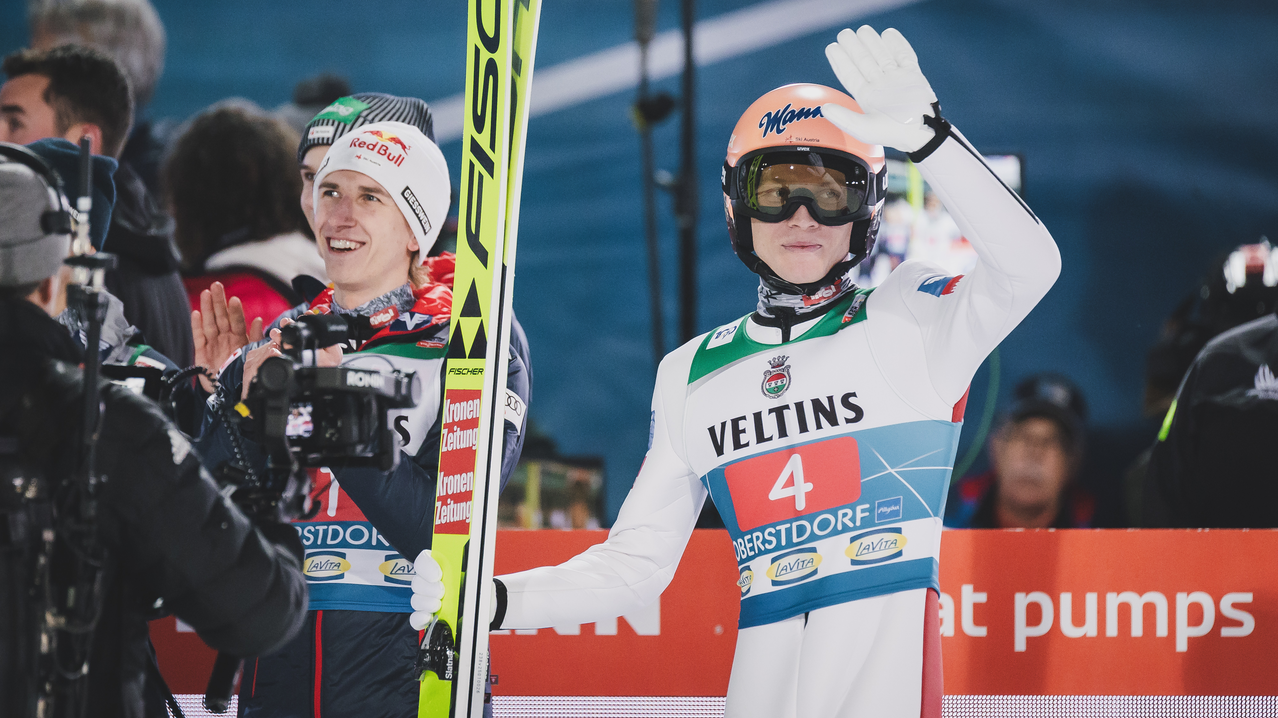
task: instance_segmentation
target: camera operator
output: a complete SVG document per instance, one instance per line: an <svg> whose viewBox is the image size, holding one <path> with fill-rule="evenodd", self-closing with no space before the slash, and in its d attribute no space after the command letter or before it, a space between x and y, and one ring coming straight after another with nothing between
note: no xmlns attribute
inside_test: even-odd
<svg viewBox="0 0 1278 718"><path fill-rule="evenodd" d="M276 650L296 633L305 616L306 591L295 530L281 523L255 525L218 492L182 435L152 403L121 387L103 382L94 386L101 399L95 444L84 441L85 406L80 347L51 315L66 303L71 219L54 170L23 147L6 146L0 161L0 381L0 704L6 716L137 716L156 714L156 701L167 694L148 641L146 621L163 608L190 625L210 647L245 657Z"/></svg>
<svg viewBox="0 0 1278 718"><path fill-rule="evenodd" d="M317 363L381 371L390 368L416 372L424 388L416 408L391 412L391 424L401 440L401 461L390 473L366 468L319 470L312 495L319 507L316 518L296 524L306 547L312 611L305 631L278 654L246 664L240 699L242 716L346 715L403 716L417 713L418 685L412 664L420 635L409 625L412 559L431 545L446 342L452 302L453 254L427 257L444 222L451 197L446 163L438 147L415 126L391 120L349 128L328 149L314 179L314 223L320 253L333 284L283 316L276 327L304 313L341 315L350 324L351 342L318 352ZM251 395L253 378L266 359L281 355L281 334L273 328L268 342L249 345L244 320L222 301L214 304L214 317L193 318L197 361L219 372L222 387L210 403L236 402ZM198 445L210 465L231 460L233 427L221 421L221 412L209 411ZM526 407L529 380L527 349L514 325L506 403ZM503 480L519 458L525 411L506 415ZM262 460L251 442L242 442L258 467Z"/></svg>

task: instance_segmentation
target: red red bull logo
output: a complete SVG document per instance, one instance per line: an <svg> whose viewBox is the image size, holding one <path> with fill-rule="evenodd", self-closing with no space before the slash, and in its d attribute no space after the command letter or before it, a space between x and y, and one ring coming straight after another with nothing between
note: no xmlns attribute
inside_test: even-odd
<svg viewBox="0 0 1278 718"><path fill-rule="evenodd" d="M365 130L358 136L352 139L351 146L355 148L369 150L383 157L396 166L401 166L405 156L410 147L395 134L379 130ZM363 139L364 135L372 136L373 142ZM392 145L398 147L398 153Z"/></svg>
<svg viewBox="0 0 1278 718"><path fill-rule="evenodd" d="M366 130L365 134L373 135L384 142L395 144L405 153L409 150L409 146L404 143L398 136L391 133L378 130Z"/></svg>

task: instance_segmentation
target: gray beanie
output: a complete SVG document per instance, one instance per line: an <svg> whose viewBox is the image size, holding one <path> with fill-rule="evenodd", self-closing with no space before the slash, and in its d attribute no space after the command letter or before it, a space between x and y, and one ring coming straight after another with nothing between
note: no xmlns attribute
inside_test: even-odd
<svg viewBox="0 0 1278 718"><path fill-rule="evenodd" d="M328 146L348 132L365 125L388 121L402 122L416 127L428 139L434 142L433 119L428 104L418 98L394 96L382 93L358 93L338 99L312 118L303 132L298 151L298 162L302 163L308 150L316 146Z"/></svg>
<svg viewBox="0 0 1278 718"><path fill-rule="evenodd" d="M71 237L70 233L48 233L56 227L49 217L65 209L60 193L28 166L0 156L0 286L11 287L36 283L56 274L71 250Z"/></svg>

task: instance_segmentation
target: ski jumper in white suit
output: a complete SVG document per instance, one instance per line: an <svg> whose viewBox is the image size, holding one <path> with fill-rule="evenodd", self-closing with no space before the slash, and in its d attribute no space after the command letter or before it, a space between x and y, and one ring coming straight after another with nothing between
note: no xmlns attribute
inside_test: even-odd
<svg viewBox="0 0 1278 718"><path fill-rule="evenodd" d="M1061 257L1049 233L1023 202L1001 183L956 130L919 168L978 253L980 261L967 276L951 277L922 262L905 261L877 289L852 291L823 315L795 327L784 344L778 329L760 325L750 316L697 338L669 354L660 365L653 401L653 435L644 464L605 542L560 565L499 577L507 592L503 628L538 628L600 620L631 612L656 600L672 578L707 494L712 495L734 541L742 597L739 634L727 697L727 716L918 716L928 690L939 710L940 650L935 606L941 523L969 382L983 359L1034 307L1058 277Z"/></svg>

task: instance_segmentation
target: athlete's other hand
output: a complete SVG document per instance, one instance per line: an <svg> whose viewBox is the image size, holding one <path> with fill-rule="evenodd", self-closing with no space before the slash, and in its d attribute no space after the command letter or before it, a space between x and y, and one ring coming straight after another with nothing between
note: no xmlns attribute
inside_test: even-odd
<svg viewBox="0 0 1278 718"><path fill-rule="evenodd" d="M248 352L246 356L242 376L242 394L241 399L247 399L251 383L263 363L269 358L283 355L280 328L270 330L270 338L268 342ZM322 367L331 367L340 365L343 357L342 345L334 345L326 348L319 349L316 354L316 365ZM281 321L281 326L287 326L292 320L286 319Z"/></svg>
<svg viewBox="0 0 1278 718"><path fill-rule="evenodd" d="M412 591L411 604L413 611L410 616L410 626L415 630L422 630L428 625L433 615L439 611L442 606L442 599L444 595L443 570L431 554L430 549L423 549L414 562L414 575L410 582Z"/></svg>
<svg viewBox="0 0 1278 718"><path fill-rule="evenodd" d="M344 354L342 345L336 344L331 346L322 348L317 351L316 358L316 365L320 367L334 367L340 365ZM280 344L280 329L272 329L270 334L271 340L277 344ZM280 320L279 327L283 328L293 323L293 319L285 318Z"/></svg>
<svg viewBox="0 0 1278 718"><path fill-rule="evenodd" d="M251 384L262 364L269 358L283 356L278 341L278 330L273 330L272 340L248 352L245 357L242 378L241 400L247 399Z"/></svg>
<svg viewBox="0 0 1278 718"><path fill-rule="evenodd" d="M827 46L826 55L836 76L861 107L864 115L831 103L822 106L823 115L845 132L868 144L886 145L909 153L918 150L934 137L934 130L923 123L923 117L933 113L931 105L938 100L920 69L915 52L899 31L890 27L880 35L867 24L855 32L846 28L838 34L837 41Z"/></svg>
<svg viewBox="0 0 1278 718"><path fill-rule="evenodd" d="M242 304L238 296L227 300L224 287L220 282L214 282L210 287L202 292L200 298L200 309L192 311L191 322L196 364L216 375L228 358L237 350L250 343L264 339L262 318L258 317L250 325L246 325ZM213 392L213 386L204 376L200 376L200 382L206 392Z"/></svg>

